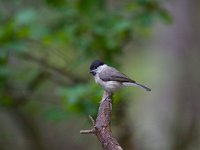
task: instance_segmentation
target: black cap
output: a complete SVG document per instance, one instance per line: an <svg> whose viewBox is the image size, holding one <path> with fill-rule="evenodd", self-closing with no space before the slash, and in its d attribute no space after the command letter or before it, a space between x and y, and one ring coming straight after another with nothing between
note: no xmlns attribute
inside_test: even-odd
<svg viewBox="0 0 200 150"><path fill-rule="evenodd" d="M90 66L90 70L93 70L98 68L100 66L105 64L103 62L99 60L96 60L92 62Z"/></svg>

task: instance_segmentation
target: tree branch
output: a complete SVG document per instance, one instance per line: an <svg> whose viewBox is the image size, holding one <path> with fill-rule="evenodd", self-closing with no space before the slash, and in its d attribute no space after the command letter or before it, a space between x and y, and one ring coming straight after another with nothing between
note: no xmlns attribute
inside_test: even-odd
<svg viewBox="0 0 200 150"><path fill-rule="evenodd" d="M83 134L95 134L102 145L103 149L106 150L122 150L121 146L119 144L116 139L112 136L111 127L111 120L112 102L112 95L109 93L105 91L103 95L102 100L99 107L98 115L96 119L96 123L90 115L90 118L93 123L94 127L90 130L81 130L80 133Z"/></svg>
<svg viewBox="0 0 200 150"><path fill-rule="evenodd" d="M62 68L57 67L48 63L48 62L41 58L39 58L35 56L28 53L24 53L23 56L24 59L29 59L27 60L35 62L44 67L52 70L57 72L65 77L69 77L69 78L72 83L73 84L79 82L86 82L86 79L76 76L75 75L70 73L68 70L68 73L64 67L64 69Z"/></svg>

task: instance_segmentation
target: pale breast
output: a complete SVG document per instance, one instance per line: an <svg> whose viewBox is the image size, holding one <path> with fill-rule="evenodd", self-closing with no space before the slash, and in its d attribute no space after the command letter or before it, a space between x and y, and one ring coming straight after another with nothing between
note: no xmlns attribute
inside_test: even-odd
<svg viewBox="0 0 200 150"><path fill-rule="evenodd" d="M100 84L105 90L109 92L113 92L120 88L122 85L122 84L116 81L104 81L100 79L98 75L96 75L95 78L96 83Z"/></svg>

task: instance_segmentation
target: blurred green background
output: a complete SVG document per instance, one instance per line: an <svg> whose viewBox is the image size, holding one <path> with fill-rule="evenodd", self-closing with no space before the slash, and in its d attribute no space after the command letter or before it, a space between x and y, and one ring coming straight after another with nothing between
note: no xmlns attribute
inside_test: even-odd
<svg viewBox="0 0 200 150"><path fill-rule="evenodd" d="M176 0L172 1L156 0L59 0L0 0L0 150L72 150L76 149L87 150L101 150L101 146L96 137L91 135L82 135L78 132L82 129L90 129L91 125L87 115L96 116L103 91L101 87L95 84L92 76L87 73L91 62L95 59L101 59L109 65L113 65L135 80L150 87L153 92L147 92L135 87L128 87L115 94L113 107L112 124L113 134L125 150L200 150L200 49L200 0Z"/></svg>

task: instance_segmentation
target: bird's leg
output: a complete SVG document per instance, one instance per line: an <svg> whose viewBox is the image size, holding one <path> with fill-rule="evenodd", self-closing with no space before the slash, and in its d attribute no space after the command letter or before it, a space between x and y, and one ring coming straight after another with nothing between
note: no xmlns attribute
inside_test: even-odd
<svg viewBox="0 0 200 150"><path fill-rule="evenodd" d="M112 92L104 91L104 95L101 101L102 102L106 100L107 98L112 97Z"/></svg>

